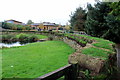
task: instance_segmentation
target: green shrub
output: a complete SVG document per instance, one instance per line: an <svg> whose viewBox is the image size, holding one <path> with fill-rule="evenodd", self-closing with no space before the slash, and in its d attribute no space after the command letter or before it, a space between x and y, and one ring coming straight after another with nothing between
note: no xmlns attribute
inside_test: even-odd
<svg viewBox="0 0 120 80"><path fill-rule="evenodd" d="M52 41L54 39L52 38L54 37L50 36L47 38Z"/></svg>
<svg viewBox="0 0 120 80"><path fill-rule="evenodd" d="M25 34L20 34L19 39L20 42L25 43L29 42L29 37L28 39L29 36Z"/></svg>
<svg viewBox="0 0 120 80"><path fill-rule="evenodd" d="M15 36L14 36L12 37L11 38L12 42L17 42L18 40L19 39Z"/></svg>
<svg viewBox="0 0 120 80"><path fill-rule="evenodd" d="M15 36L13 35L2 35L2 42L7 43L11 43L13 39Z"/></svg>
<svg viewBox="0 0 120 80"><path fill-rule="evenodd" d="M79 42L83 44L84 44L88 43L85 41L80 39Z"/></svg>
<svg viewBox="0 0 120 80"><path fill-rule="evenodd" d="M38 41L38 37L34 35L33 35L29 37L29 42L34 42Z"/></svg>

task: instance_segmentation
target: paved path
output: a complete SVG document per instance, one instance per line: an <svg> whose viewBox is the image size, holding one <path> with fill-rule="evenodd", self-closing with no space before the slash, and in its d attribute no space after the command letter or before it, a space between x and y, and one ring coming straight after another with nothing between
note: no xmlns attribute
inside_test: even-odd
<svg viewBox="0 0 120 80"><path fill-rule="evenodd" d="M116 48L117 50L117 64L120 69L120 48Z"/></svg>
<svg viewBox="0 0 120 80"><path fill-rule="evenodd" d="M117 54L117 65L120 69L120 44L116 46Z"/></svg>
<svg viewBox="0 0 120 80"><path fill-rule="evenodd" d="M120 69L120 46L118 47L117 45L115 49L117 50L117 64L119 71ZM118 80L120 80L119 76L120 78L120 73L118 72L116 76L118 77Z"/></svg>

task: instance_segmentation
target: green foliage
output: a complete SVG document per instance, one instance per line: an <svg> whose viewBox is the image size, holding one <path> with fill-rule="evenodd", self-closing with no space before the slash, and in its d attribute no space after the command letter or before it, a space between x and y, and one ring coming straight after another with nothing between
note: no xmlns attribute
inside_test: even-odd
<svg viewBox="0 0 120 80"><path fill-rule="evenodd" d="M70 34L64 34L64 36L76 41L77 42L82 46L84 47L88 42L85 38L81 38L76 35Z"/></svg>
<svg viewBox="0 0 120 80"><path fill-rule="evenodd" d="M29 37L29 42L34 42L38 41L38 37L34 35L33 35Z"/></svg>
<svg viewBox="0 0 120 80"><path fill-rule="evenodd" d="M77 31L84 30L84 24L86 17L85 9L84 11L83 8L79 7L80 8L77 8L75 12L73 12L75 13L70 16L71 17L70 22L73 30Z"/></svg>
<svg viewBox="0 0 120 80"><path fill-rule="evenodd" d="M30 26L19 25L10 23L7 23L3 22L2 27L2 28L14 30L29 30L31 29ZM23 28L24 28L25 29L23 29Z"/></svg>
<svg viewBox="0 0 120 80"><path fill-rule="evenodd" d="M110 8L112 8L111 12L108 14L111 14L117 17L115 18L118 20L120 20L120 1L118 2L114 2L109 4Z"/></svg>
<svg viewBox="0 0 120 80"><path fill-rule="evenodd" d="M34 22L31 21L33 20L28 20L27 25L30 25L34 23Z"/></svg>
<svg viewBox="0 0 120 80"><path fill-rule="evenodd" d="M108 40L115 42L116 43L120 43L119 39L120 41L120 20L116 19L119 17L112 15L114 14L109 14L106 18L105 16L107 24L107 25L109 29L104 33L102 37L106 39L110 39Z"/></svg>
<svg viewBox="0 0 120 80"><path fill-rule="evenodd" d="M103 74L100 74L95 76L94 75L93 80L99 80L97 79L102 80L103 80L107 78L107 75Z"/></svg>
<svg viewBox="0 0 120 80"><path fill-rule="evenodd" d="M98 37L101 37L108 28L107 23L106 25L106 21L104 17L107 16L107 15L110 11L111 8L108 6L108 3L101 2L97 2L99 3L95 4L95 7L92 7L91 4L88 4L87 6L88 10L87 15L87 19L85 25L85 29L87 33L87 34Z"/></svg>
<svg viewBox="0 0 120 80"><path fill-rule="evenodd" d="M1 52L0 54L2 54L2 74L2 78L36 78L49 72L51 72L55 70L68 64L68 56L75 51L75 50L68 46L68 45L61 41L47 41L45 42L41 42L31 43L20 47L16 47L10 48L2 49L2 53Z"/></svg>
<svg viewBox="0 0 120 80"><path fill-rule="evenodd" d="M2 35L2 42L4 43L8 43L15 42L19 39L14 36L16 35L12 35L10 34L8 35Z"/></svg>
<svg viewBox="0 0 120 80"><path fill-rule="evenodd" d="M20 42L25 43L29 42L29 37L28 39L29 36L25 34L20 34L19 39Z"/></svg>
<svg viewBox="0 0 120 80"><path fill-rule="evenodd" d="M120 43L119 41L120 37L119 32L120 34L120 26L119 28L120 22L120 2L112 2L114 3L106 2L99 2L94 6L96 7L92 7L89 3L88 5L88 9L87 18L85 25L86 23L85 29L88 35L89 34L93 36L99 37L103 37L103 38L107 39L116 43Z"/></svg>
<svg viewBox="0 0 120 80"><path fill-rule="evenodd" d="M18 34L8 34L2 35L2 42L6 43L10 43L20 41L22 43L35 42L39 40L39 39L43 39L48 38L47 36L36 34L31 34L22 33Z"/></svg>

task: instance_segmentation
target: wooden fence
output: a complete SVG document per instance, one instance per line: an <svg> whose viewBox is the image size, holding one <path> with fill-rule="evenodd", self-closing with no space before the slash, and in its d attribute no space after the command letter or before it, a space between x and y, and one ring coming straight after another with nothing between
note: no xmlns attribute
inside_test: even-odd
<svg viewBox="0 0 120 80"><path fill-rule="evenodd" d="M49 73L39 77L33 80L56 80L63 76L64 76L64 80L77 80L77 72L78 74L77 70L78 72L77 68L77 64L69 64L69 65L62 67L61 68Z"/></svg>

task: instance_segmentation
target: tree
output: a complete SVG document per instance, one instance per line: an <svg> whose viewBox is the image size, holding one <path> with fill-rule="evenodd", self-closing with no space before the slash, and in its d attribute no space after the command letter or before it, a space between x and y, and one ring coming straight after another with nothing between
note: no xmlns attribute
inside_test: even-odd
<svg viewBox="0 0 120 80"><path fill-rule="evenodd" d="M104 38L112 41L116 43L120 43L119 39L120 41L120 11L119 13L120 9L120 2L108 3L110 2L99 2L94 6L96 7L93 7L89 4L87 5L88 9L86 24L85 28L87 33L93 36L99 37L103 37Z"/></svg>
<svg viewBox="0 0 120 80"><path fill-rule="evenodd" d="M113 2L111 3L107 3L108 7L109 5L110 11L106 14L108 15L104 16L104 20L106 20L103 22L106 22L107 29L102 30L105 32L102 34L103 39L104 38L107 39L116 43L120 43L119 39L120 41L120 11L119 13L120 9L120 2Z"/></svg>
<svg viewBox="0 0 120 80"><path fill-rule="evenodd" d="M93 36L100 37L107 31L109 27L108 28L107 23L105 17L106 16L107 16L111 9L108 5L110 3L101 2L97 2L99 3L95 4L95 7L92 7L91 4L88 4L87 7L88 8L87 17L85 25L85 30L87 33L88 34Z"/></svg>
<svg viewBox="0 0 120 80"><path fill-rule="evenodd" d="M66 30L70 30L70 28L71 26L67 24L69 23L66 23L65 28Z"/></svg>
<svg viewBox="0 0 120 80"><path fill-rule="evenodd" d="M28 20L27 25L30 25L34 23L34 22L31 21L33 20Z"/></svg>
<svg viewBox="0 0 120 80"><path fill-rule="evenodd" d="M84 11L83 8L79 7L80 8L77 8L74 14L70 15L70 19L71 17L70 22L73 30L78 31L84 30L84 25L86 17L85 9Z"/></svg>

